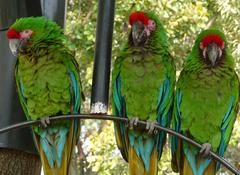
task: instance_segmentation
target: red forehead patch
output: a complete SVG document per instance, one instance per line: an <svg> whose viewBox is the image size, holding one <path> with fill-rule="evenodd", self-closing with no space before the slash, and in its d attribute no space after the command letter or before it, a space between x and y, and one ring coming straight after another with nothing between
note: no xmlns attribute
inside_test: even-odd
<svg viewBox="0 0 240 175"><path fill-rule="evenodd" d="M145 12L141 12L140 11L136 12L131 13L130 17L129 15L129 24L131 25L136 21L141 21L144 25L148 25L149 18L143 13Z"/></svg>
<svg viewBox="0 0 240 175"><path fill-rule="evenodd" d="M16 39L20 38L20 34L14 29L9 29L6 34L8 39Z"/></svg>
<svg viewBox="0 0 240 175"><path fill-rule="evenodd" d="M203 49L204 48L209 44L214 43L212 42L216 43L222 50L224 47L224 42L222 38L220 36L216 35L209 35L204 38L203 39L201 42L200 47L201 48Z"/></svg>

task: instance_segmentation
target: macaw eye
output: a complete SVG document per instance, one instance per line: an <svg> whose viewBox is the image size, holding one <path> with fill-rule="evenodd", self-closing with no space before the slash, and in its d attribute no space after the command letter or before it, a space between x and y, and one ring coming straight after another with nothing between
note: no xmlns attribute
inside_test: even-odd
<svg viewBox="0 0 240 175"><path fill-rule="evenodd" d="M148 25L152 27L156 26L155 25L155 22L152 20L150 20Z"/></svg>
<svg viewBox="0 0 240 175"><path fill-rule="evenodd" d="M21 32L20 33L21 38L24 39L30 39L32 34L33 34L33 31L29 29L25 29L27 30L24 30Z"/></svg>
<svg viewBox="0 0 240 175"><path fill-rule="evenodd" d="M152 26L156 27L154 26L156 25L154 21L151 22Z"/></svg>
<svg viewBox="0 0 240 175"><path fill-rule="evenodd" d="M148 28L150 31L154 31L156 27L156 25L155 21L151 20L149 20L148 23Z"/></svg>

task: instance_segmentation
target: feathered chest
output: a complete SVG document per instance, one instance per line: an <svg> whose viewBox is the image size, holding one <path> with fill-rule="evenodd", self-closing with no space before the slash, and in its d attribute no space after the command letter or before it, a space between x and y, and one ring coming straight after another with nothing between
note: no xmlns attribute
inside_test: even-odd
<svg viewBox="0 0 240 175"><path fill-rule="evenodd" d="M147 90L149 88L159 88L166 75L166 70L164 65L161 61L156 58L152 57L151 57L132 56L125 59L122 64L120 74L121 74L122 84L123 88L129 89L134 88L138 92Z"/></svg>
<svg viewBox="0 0 240 175"><path fill-rule="evenodd" d="M17 70L16 75L18 79L20 87L20 94L24 97L27 107L29 114L32 118L38 118L42 116L50 116L55 114L61 111L64 113L68 113L70 109L70 102L71 98L70 93L70 82L69 75L66 68L62 62L58 61L53 57L49 57L49 55L40 58L35 62L30 62L23 58L25 57L20 57L17 65Z"/></svg>
<svg viewBox="0 0 240 175"><path fill-rule="evenodd" d="M195 72L193 72L189 71L185 72L180 81L181 85L182 86L186 88L191 88L201 90L205 91L203 90L210 91L208 90L220 87L218 88L224 88L220 86L225 86L230 85L230 82L233 76L234 76L234 72L232 70L222 69L214 70L216 69L203 69L203 70Z"/></svg>
<svg viewBox="0 0 240 175"><path fill-rule="evenodd" d="M159 93L160 87L162 86L165 76L166 78L167 71L165 67L159 58L155 57L145 57L137 60L135 56L131 57L129 56L122 62L120 70L121 82L121 93L124 97L126 102L128 117L134 116L138 116L143 119L147 119L151 116L156 117L157 100Z"/></svg>
<svg viewBox="0 0 240 175"><path fill-rule="evenodd" d="M210 121L211 119L213 123L221 123L224 116L228 108L229 102L232 95L232 83L234 72L220 71L208 70L205 70L194 73L192 72L185 72L181 75L177 86L180 90L182 94L181 111L184 118L194 118ZM217 115L216 112L221 113L221 115Z"/></svg>
<svg viewBox="0 0 240 175"><path fill-rule="evenodd" d="M20 58L17 67L18 65L18 71L17 73L20 78L22 83L24 87L28 88L29 87L34 86L38 87L42 89L49 89L51 86L60 88L61 89L65 87L66 85L63 84L68 84L69 86L69 80L67 71L64 65L61 61L55 61L57 60L51 58L47 58L47 56L44 57L40 58L35 62L29 62L25 60L23 59L25 58ZM59 87L63 85L63 87L61 88Z"/></svg>

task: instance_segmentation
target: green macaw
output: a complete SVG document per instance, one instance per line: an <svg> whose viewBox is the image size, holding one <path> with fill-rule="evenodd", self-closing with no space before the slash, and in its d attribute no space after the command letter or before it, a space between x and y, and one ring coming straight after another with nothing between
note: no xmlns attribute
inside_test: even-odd
<svg viewBox="0 0 240 175"><path fill-rule="evenodd" d="M181 175L214 175L219 168L219 163L211 159L207 156L211 150L223 156L228 144L237 114L239 95L239 81L236 73L234 69L235 65L234 60L228 47L228 44L224 35L222 32L216 29L209 29L200 33L196 40L192 51L188 57L177 83L172 126L174 130L187 136L202 144L204 148L200 151L195 147L174 137L171 138L172 161L172 167L176 172L180 172Z"/></svg>
<svg viewBox="0 0 240 175"><path fill-rule="evenodd" d="M162 132L155 133L154 124L158 124L165 127L169 127L173 103L173 99L175 79L175 67L172 58L169 53L167 35L161 23L156 15L151 12L141 12L133 12L129 17L129 22L131 26L131 31L127 43L117 59L114 65L112 77L113 97L113 107L114 115L128 118L130 121L130 126L128 129L123 122L115 122L115 131L116 141L119 148L124 159L129 162L129 171L130 175L156 175L158 160L160 160L162 152L166 139L166 133ZM147 127L143 128L137 127L138 120L142 120L147 121Z"/></svg>
<svg viewBox="0 0 240 175"><path fill-rule="evenodd" d="M13 54L17 56L17 60L15 68L15 77L21 104L26 116L28 120L34 120L41 119L43 126L33 126L35 142L39 152L41 159L45 175L59 174L60 175L68 175L69 167L71 160L71 156L79 135L79 125L80 123L78 119L61 121L55 122L50 124L48 117L56 115L77 114L80 112L81 90L78 66L73 56L64 43L65 37L61 28L55 23L44 17L29 17L19 19L13 24L7 32L10 48Z"/></svg>

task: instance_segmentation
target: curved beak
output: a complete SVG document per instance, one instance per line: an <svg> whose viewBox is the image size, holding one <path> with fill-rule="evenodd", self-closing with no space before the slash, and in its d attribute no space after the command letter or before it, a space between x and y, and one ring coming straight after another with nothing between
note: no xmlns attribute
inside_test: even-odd
<svg viewBox="0 0 240 175"><path fill-rule="evenodd" d="M23 47L23 43L21 39L10 39L9 42L9 46L11 51L14 56L18 56L17 55L22 48Z"/></svg>
<svg viewBox="0 0 240 175"><path fill-rule="evenodd" d="M220 49L216 43L212 43L210 44L205 48L206 50L205 52L207 53L209 60L210 61L212 66L216 66L215 65L220 57L221 57L222 53L221 49Z"/></svg>
<svg viewBox="0 0 240 175"><path fill-rule="evenodd" d="M147 39L147 34L146 36L145 28L144 24L140 21L135 21L137 22L133 23L132 28L132 35L133 43L136 47L137 46L141 45L145 43Z"/></svg>

